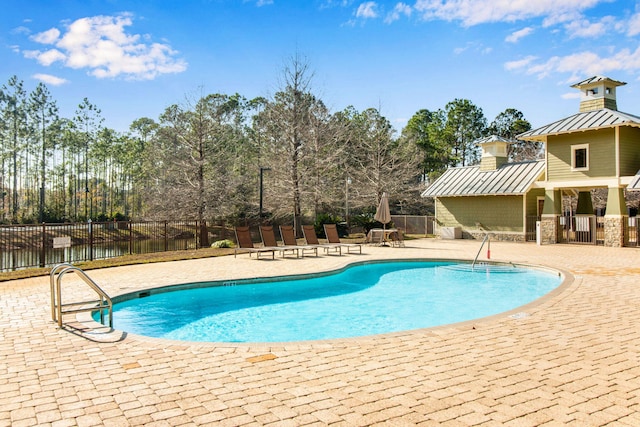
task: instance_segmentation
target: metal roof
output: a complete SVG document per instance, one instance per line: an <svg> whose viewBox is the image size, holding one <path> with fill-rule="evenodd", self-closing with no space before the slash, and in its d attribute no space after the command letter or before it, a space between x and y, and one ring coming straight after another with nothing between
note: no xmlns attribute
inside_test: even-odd
<svg viewBox="0 0 640 427"><path fill-rule="evenodd" d="M593 76L577 83L571 86L573 88L579 88L582 86L594 84L594 83L607 82L613 85L618 86L626 85L627 83L611 79L605 76Z"/></svg>
<svg viewBox="0 0 640 427"><path fill-rule="evenodd" d="M422 197L442 197L495 195L521 195L526 193L531 187L535 181L540 179L545 169L545 160L538 160L505 164L495 170L481 171L479 165L473 166L450 168L422 193Z"/></svg>
<svg viewBox="0 0 640 427"><path fill-rule="evenodd" d="M638 191L640 191L640 169L633 178L630 184L627 186L627 190Z"/></svg>
<svg viewBox="0 0 640 427"><path fill-rule="evenodd" d="M474 142L479 145L491 142L503 142L508 144L512 144L516 141L509 139L499 136L495 135L491 135L477 140Z"/></svg>
<svg viewBox="0 0 640 427"><path fill-rule="evenodd" d="M630 114L604 108L594 111L582 112L560 120L539 128L525 132L517 136L517 139L533 141L545 141L547 136L561 134L619 126L633 126L640 127L640 117Z"/></svg>

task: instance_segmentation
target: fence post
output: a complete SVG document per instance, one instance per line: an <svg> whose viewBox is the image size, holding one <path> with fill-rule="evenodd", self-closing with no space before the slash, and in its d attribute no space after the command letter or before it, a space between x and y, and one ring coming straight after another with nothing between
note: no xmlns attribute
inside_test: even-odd
<svg viewBox="0 0 640 427"><path fill-rule="evenodd" d="M0 243L0 272L3 271L4 271L4 245ZM5 232L4 228L0 227L0 235L4 235L4 231ZM10 233L7 237L8 238L10 237ZM9 253L9 251L6 252Z"/></svg>
<svg viewBox="0 0 640 427"><path fill-rule="evenodd" d="M195 250L199 249L201 245L203 240L202 239L203 237L202 232L203 232L201 228L202 226L203 225L199 223L199 220L196 220L195 223Z"/></svg>
<svg viewBox="0 0 640 427"><path fill-rule="evenodd" d="M91 218L89 218L88 221L89 244L89 261L93 261L93 226Z"/></svg>
<svg viewBox="0 0 640 427"><path fill-rule="evenodd" d="M196 242L196 249L197 249L210 246L209 239L209 234L207 222L208 221L204 220L200 223L199 230L199 242Z"/></svg>
<svg viewBox="0 0 640 427"><path fill-rule="evenodd" d="M165 252L168 251L168 223L165 219L164 224L164 250Z"/></svg>
<svg viewBox="0 0 640 427"><path fill-rule="evenodd" d="M42 244L40 258L40 268L44 268L46 264L46 245L47 241L46 236L46 226L44 222L42 224Z"/></svg>
<svg viewBox="0 0 640 427"><path fill-rule="evenodd" d="M130 256L133 252L133 238L132 225L132 221L130 220L128 221L129 237L129 254Z"/></svg>

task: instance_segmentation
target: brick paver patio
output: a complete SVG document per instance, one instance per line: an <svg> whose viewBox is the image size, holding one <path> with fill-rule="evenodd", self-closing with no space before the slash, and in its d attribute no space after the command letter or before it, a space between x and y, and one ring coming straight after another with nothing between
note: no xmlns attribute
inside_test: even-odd
<svg viewBox="0 0 640 427"><path fill-rule="evenodd" d="M167 426L212 425L228 426L377 425L523 426L558 425L595 426L611 425L640 426L640 249L504 243L491 242L491 260L544 265L565 270L573 277L562 289L533 304L502 315L456 325L362 338L327 341L270 344L230 344L174 342L124 334L85 333L69 328L59 330L51 320L48 277L0 283L0 426L125 426L134 425ZM381 258L447 258L473 259L479 247L478 241L447 241L426 239L406 242L407 248L365 247L364 254L256 261L246 255L89 271L90 276L113 295L149 287L179 283L331 270L353 261ZM68 287L66 294L80 293Z"/></svg>

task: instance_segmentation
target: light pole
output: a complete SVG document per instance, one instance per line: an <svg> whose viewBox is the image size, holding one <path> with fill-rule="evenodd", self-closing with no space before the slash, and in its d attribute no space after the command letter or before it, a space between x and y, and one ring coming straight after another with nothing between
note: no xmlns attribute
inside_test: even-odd
<svg viewBox="0 0 640 427"><path fill-rule="evenodd" d="M268 171L272 169L265 167L260 167L260 172L259 193L259 216L261 220L263 216L263 175L264 171Z"/></svg>
<svg viewBox="0 0 640 427"><path fill-rule="evenodd" d="M350 230L349 223L349 186L352 182L351 178L347 176L345 186L345 218L347 226L347 229Z"/></svg>

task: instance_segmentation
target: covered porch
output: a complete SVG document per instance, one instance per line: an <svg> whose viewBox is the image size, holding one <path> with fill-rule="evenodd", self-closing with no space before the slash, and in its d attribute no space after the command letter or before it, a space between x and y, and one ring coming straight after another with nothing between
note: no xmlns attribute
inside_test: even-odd
<svg viewBox="0 0 640 427"><path fill-rule="evenodd" d="M547 186L541 218L541 243L546 244L561 243L601 245L611 247L639 246L638 214L637 209L628 207L637 201L637 196L624 186L609 186L589 188L574 188Z"/></svg>

